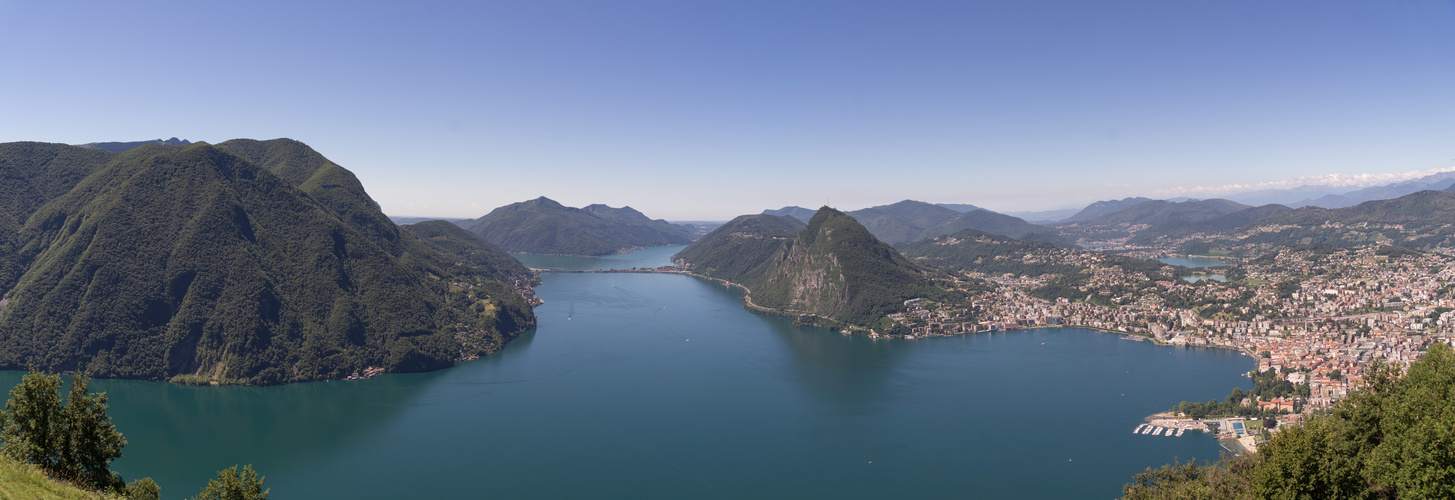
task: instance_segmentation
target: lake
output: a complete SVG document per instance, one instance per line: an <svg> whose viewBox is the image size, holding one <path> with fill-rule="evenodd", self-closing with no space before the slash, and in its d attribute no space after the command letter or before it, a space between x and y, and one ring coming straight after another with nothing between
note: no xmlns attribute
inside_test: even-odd
<svg viewBox="0 0 1455 500"><path fill-rule="evenodd" d="M1191 283L1195 283L1200 281L1209 279L1214 281L1223 282L1227 281L1225 276L1221 274L1210 274L1206 275L1200 275L1188 276L1181 278L1184 280Z"/></svg>
<svg viewBox="0 0 1455 500"><path fill-rule="evenodd" d="M915 340L876 340L792 325L790 320L753 314L741 308L739 290L682 275L546 273L537 292L546 302L536 310L540 326L492 356L438 372L270 387L203 387L98 379L92 388L109 392L113 420L130 442L113 468L128 478L156 478L166 499L193 496L218 469L252 463L278 498L1114 498L1136 472L1178 459L1216 459L1221 449L1211 436L1158 437L1131 434L1143 417L1186 400L1220 399L1236 385L1247 389L1252 360L1230 350L1164 347L1082 328L1046 329ZM651 268L671 253L651 248L653 257L555 258L559 268L608 267L613 260ZM13 385L21 374L4 371L0 383Z"/></svg>
<svg viewBox="0 0 1455 500"><path fill-rule="evenodd" d="M1192 268L1223 266L1233 265L1233 261L1228 261L1205 257L1185 256L1183 257L1163 257L1156 260L1165 264L1182 266Z"/></svg>

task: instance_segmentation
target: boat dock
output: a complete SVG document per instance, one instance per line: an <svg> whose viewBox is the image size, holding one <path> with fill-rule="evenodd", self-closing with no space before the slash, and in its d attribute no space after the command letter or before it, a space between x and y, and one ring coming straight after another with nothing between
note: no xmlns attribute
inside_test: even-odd
<svg viewBox="0 0 1455 500"><path fill-rule="evenodd" d="M1172 436L1181 437L1189 428L1182 425L1171 425L1158 423L1144 423L1139 425L1132 430L1133 434L1174 437Z"/></svg>

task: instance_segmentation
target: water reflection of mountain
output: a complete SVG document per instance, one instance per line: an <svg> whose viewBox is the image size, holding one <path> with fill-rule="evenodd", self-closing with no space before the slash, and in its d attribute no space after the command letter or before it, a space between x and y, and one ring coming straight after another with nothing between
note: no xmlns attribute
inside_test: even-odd
<svg viewBox="0 0 1455 500"><path fill-rule="evenodd" d="M872 414L884 401L886 388L893 376L895 362L904 356L907 346L898 341L877 341L862 335L845 335L821 327L797 327L790 319L751 313L749 312L779 340L792 361L786 365L792 382L821 402L843 412L854 414ZM739 301L744 293L737 288L714 287L724 300Z"/></svg>

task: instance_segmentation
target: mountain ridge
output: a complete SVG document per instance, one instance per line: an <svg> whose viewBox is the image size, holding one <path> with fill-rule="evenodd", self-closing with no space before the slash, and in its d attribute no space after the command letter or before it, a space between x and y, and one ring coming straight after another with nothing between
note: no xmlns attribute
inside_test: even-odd
<svg viewBox="0 0 1455 500"><path fill-rule="evenodd" d="M450 258L428 249L408 235L379 245L369 226L370 214L355 212L354 224L330 207L329 195L320 200L221 145L198 143L182 146L145 145L119 154L68 146L20 143L0 145L0 166L13 174L30 172L29 183L52 187L45 200L30 199L7 206L8 219L25 218L5 231L4 307L0 307L0 367L87 371L95 376L177 381L267 384L340 378L371 365L391 371L419 371L446 367L461 358L489 353L535 322L527 304L510 286L484 278L483 269L442 267ZM490 313L465 309L466 294L490 305ZM70 158L58 172L32 168ZM452 291L444 278L468 285L469 291ZM42 201L28 216L26 208Z"/></svg>
<svg viewBox="0 0 1455 500"><path fill-rule="evenodd" d="M691 243L692 228L672 224L662 220L654 220L629 207L618 209L599 204L581 208L567 207L544 196L499 207L477 219L462 221L456 223L509 253L601 256L639 248Z"/></svg>

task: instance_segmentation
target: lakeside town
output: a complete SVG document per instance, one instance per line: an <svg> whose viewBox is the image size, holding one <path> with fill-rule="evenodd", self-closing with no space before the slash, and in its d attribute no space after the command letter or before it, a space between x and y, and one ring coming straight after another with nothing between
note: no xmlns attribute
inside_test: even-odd
<svg viewBox="0 0 1455 500"><path fill-rule="evenodd" d="M1083 327L1127 334L1127 338L1171 345L1236 349L1256 359L1257 373L1272 372L1298 389L1295 394L1245 398L1237 403L1277 417L1281 425L1298 422L1302 413L1326 409L1359 385L1374 362L1389 363L1403 369L1418 358L1432 342L1450 343L1455 327L1455 302L1455 260L1449 251L1422 252L1371 245L1359 248L1287 247L1256 259L1210 268L1218 273L1167 267L1165 275L1182 276L1172 280L1128 270L1086 250L1045 249L1019 256L1024 261L1038 261L1079 267L1091 276L1074 291L1082 297L1047 297L1045 291L1057 276L991 275L970 271L955 273L944 285L964 292L965 302L955 303L913 299L905 302L907 312L891 316L910 330L909 338L1046 327ZM1241 418L1197 420L1170 412L1149 417L1150 426L1199 430L1238 440L1243 449L1255 449L1259 434Z"/></svg>

